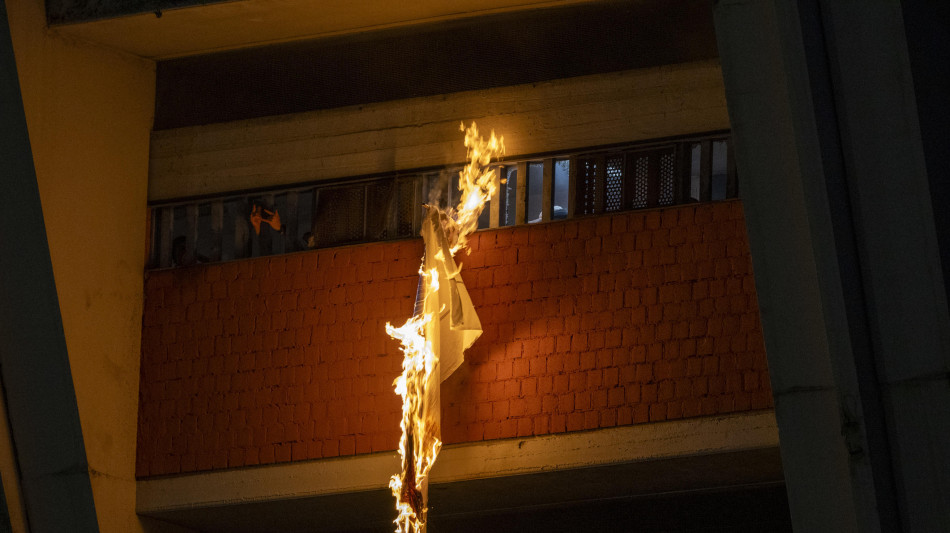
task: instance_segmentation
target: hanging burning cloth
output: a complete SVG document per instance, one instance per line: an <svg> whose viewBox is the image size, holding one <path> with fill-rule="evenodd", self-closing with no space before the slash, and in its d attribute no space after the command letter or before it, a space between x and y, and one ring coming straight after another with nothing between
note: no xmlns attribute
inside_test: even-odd
<svg viewBox="0 0 950 533"><path fill-rule="evenodd" d="M410 395L410 420L423 420L421 435L417 430L419 426L411 423L406 429L403 477L397 479L394 491L399 501L408 505L413 515L425 522L428 483L427 474L441 446L440 385L463 363L463 353L482 333L481 325L452 255L441 217L446 216L437 209L429 208L421 230L425 245L425 255L416 296L415 317L430 316L422 327L422 336L431 348L429 364L433 367L428 371L422 390L415 389L421 397ZM404 518L402 513L396 523L402 525ZM400 531L408 531L407 521L404 528L400 525Z"/></svg>
<svg viewBox="0 0 950 533"><path fill-rule="evenodd" d="M450 250L451 245L440 220L440 213L437 209L429 208L422 225L421 234L425 242L424 271L432 272L434 268L438 275L439 287L433 294L423 294L422 302L423 308L416 311L430 313L433 318L425 326L425 338L431 342L440 367L439 380L444 381L460 366L464 359L464 351L472 345L483 332L480 322ZM420 280L421 293L426 291L425 284Z"/></svg>
<svg viewBox="0 0 950 533"><path fill-rule="evenodd" d="M420 279L421 292L423 296L421 312L432 317L423 327L424 338L431 343L434 365L425 386L425 396L423 400L425 416L428 422L424 441L430 445L435 442L441 443L440 386L462 363L464 350L471 346L482 333L481 325L450 250L451 243L446 235L444 222L440 218L446 216L435 208L429 208L421 228L425 246L423 269L431 278L433 272L437 273L437 286Z"/></svg>
<svg viewBox="0 0 950 533"><path fill-rule="evenodd" d="M496 190L496 173L488 167L491 159L504 152L503 139L496 139L493 132L489 141L479 138L474 122L469 128L462 127L466 134L465 142L470 162L460 174L460 200L457 212L450 211L454 216L436 209L428 209L420 231L426 244L413 317L398 328L386 323L386 332L401 342L404 355L402 375L394 381L395 392L403 398L402 434L399 450L403 472L392 477L389 484L396 501L397 517L394 521L400 533L421 533L425 531L427 511L428 475L441 447L440 386L463 362L463 354L481 334L482 328L453 257L452 250L464 248L467 235L476 229L479 215L485 203Z"/></svg>

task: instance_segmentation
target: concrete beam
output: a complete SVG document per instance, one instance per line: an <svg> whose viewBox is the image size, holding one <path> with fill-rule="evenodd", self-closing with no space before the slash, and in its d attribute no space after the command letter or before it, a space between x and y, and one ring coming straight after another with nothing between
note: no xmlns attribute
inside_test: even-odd
<svg viewBox="0 0 950 533"><path fill-rule="evenodd" d="M714 59L716 55L715 36L706 0L666 0L662 2L601 2L550 9L537 9L406 27L159 61L157 69L155 129L159 130L439 95L543 82L552 80ZM651 31L630 31L631 27L647 28ZM592 54L595 49L611 52Z"/></svg>
<svg viewBox="0 0 950 533"><path fill-rule="evenodd" d="M19 468L20 483L30 526L33 531L95 532L98 528L75 392L72 379L31 148L5 5L0 2L0 124L0 173L6 205L0 213L0 294L0 370L12 437Z"/></svg>
<svg viewBox="0 0 950 533"><path fill-rule="evenodd" d="M846 341L846 335L829 339L822 304L817 261L802 178L804 172L799 161L792 97L796 94L784 64L778 11L772 2L721 1L716 5L715 19L735 145L740 186L750 243L777 418L782 426L782 453L793 523L803 531L859 531L851 480L849 450L861 448L861 444L849 445L842 427L843 417L831 359L832 341Z"/></svg>
<svg viewBox="0 0 950 533"><path fill-rule="evenodd" d="M780 479L774 454L778 439L772 412L756 412L720 417L711 417L546 436L450 446L443 449L431 475L431 505L442 513L484 512L492 509L580 498L604 498L756 483L773 483ZM243 524L252 531L294 530L294 520L342 520L328 516L338 512L348 527L391 521L391 498L386 487L390 476L399 470L398 456L394 452L143 480L138 482L138 513L201 529L215 520L237 515L250 519L251 509L296 508L298 516L270 526ZM567 477L555 483L545 477L559 473ZM578 491L556 489L573 485ZM486 483L492 490L475 490ZM662 461L678 461L675 467ZM268 520L273 521L275 514L267 513ZM345 509L360 509L352 514Z"/></svg>
<svg viewBox="0 0 950 533"><path fill-rule="evenodd" d="M886 432L879 437L882 447L889 446L889 463L874 466L875 470L891 469L894 503L903 531L929 531L950 530L950 511L945 504L950 493L950 464L943 450L950 449L950 315L937 236L938 232L924 150L900 1L865 4L856 2L821 2L819 24L824 31L830 77L841 145L843 179L851 205L851 218L836 224L836 234L850 233L854 241L855 270L859 271L863 295L869 358L854 363L862 383L876 377L880 412L866 418L868 426L882 425ZM813 176L819 187L835 179L827 174ZM845 267L837 275L843 278L856 272ZM878 495L887 490L876 484ZM876 460L871 447L870 462Z"/></svg>
<svg viewBox="0 0 950 533"><path fill-rule="evenodd" d="M62 0L47 1L49 19L54 31L71 37L94 42L142 57L160 59L291 41L401 27L422 23L444 22L468 17L590 2L590 0L461 0L450 2L435 0L404 2L377 0L315 2L311 0L250 0L228 1L190 0L156 0L79 2Z"/></svg>
<svg viewBox="0 0 950 533"><path fill-rule="evenodd" d="M729 123L718 61L708 61L565 79L531 85L520 85L264 118L153 132L150 155L149 201L156 201L426 167L440 167L465 160L458 128L460 122L476 121L483 132L493 129L505 138L508 157L728 129Z"/></svg>
<svg viewBox="0 0 950 533"><path fill-rule="evenodd" d="M941 451L950 445L950 389L947 385L950 324L936 228L899 2L826 2L818 0L722 1L716 5L716 24L733 132L779 426L793 522L803 531L936 531L950 528L950 517L940 499L950 492L950 471Z"/></svg>

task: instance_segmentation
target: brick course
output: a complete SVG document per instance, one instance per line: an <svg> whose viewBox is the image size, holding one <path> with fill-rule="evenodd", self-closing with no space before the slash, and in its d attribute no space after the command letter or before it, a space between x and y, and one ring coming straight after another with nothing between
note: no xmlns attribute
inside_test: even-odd
<svg viewBox="0 0 950 533"><path fill-rule="evenodd" d="M442 386L443 438L447 444L553 433L769 408L772 402L741 203L726 202L633 212L479 232L470 239L471 253L460 258L464 280L483 324L484 334L466 354L466 363ZM400 405L391 383L402 369L399 348L383 331L387 320L400 325L412 312L422 243L419 239L307 252L149 273L145 286L137 475L141 477L394 450L398 445Z"/></svg>

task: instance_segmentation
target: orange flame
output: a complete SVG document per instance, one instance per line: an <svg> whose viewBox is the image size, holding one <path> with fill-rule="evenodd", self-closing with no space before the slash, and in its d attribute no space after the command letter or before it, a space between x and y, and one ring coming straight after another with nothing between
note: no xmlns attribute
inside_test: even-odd
<svg viewBox="0 0 950 533"><path fill-rule="evenodd" d="M439 424L438 388L440 381L438 371L439 355L425 335L425 327L433 318L433 313L440 314L444 309L435 309L425 304L430 297L435 297L439 287L439 268L432 268L427 271L420 268L424 284L422 309L428 310L410 319L398 329L387 322L386 332L401 343L404 356L401 375L394 381L395 391L403 400L399 451L403 471L391 477L389 485L396 500L397 517L394 521L397 533L424 533L427 513L426 500L428 474L441 448ZM497 190L495 171L488 168L491 160L504 153L503 138L496 138L493 131L487 141L478 136L477 126L474 122L468 129L462 123L469 162L460 173L459 186L461 193L459 206L440 213L439 219L450 246L451 256L467 246L467 236L477 229L478 219L485 204ZM445 268L446 258L440 249L431 259L436 260L451 279L457 275L457 270Z"/></svg>
<svg viewBox="0 0 950 533"><path fill-rule="evenodd" d="M441 440L434 439L430 449L426 450L427 421L425 395L426 382L430 379L436 360L431 345L422 334L422 328L432 318L429 313L412 318L399 328L386 324L386 333L401 342L404 355L402 375L394 382L396 392L404 399L401 423L402 434L399 446L402 463L402 473L392 476L389 485L397 501L397 531L419 533L425 522L425 508L422 495L424 481L441 447Z"/></svg>
<svg viewBox="0 0 950 533"><path fill-rule="evenodd" d="M458 251L467 247L467 236L477 229L478 219L486 203L497 192L496 171L487 167L491 161L504 154L505 150L503 137L496 137L492 130L489 139L485 140L478 135L477 123L473 122L467 129L463 122L459 128L465 132L465 144L469 162L459 174L460 201L453 213L449 213L449 218L454 224L458 233L457 242L450 247L453 257Z"/></svg>

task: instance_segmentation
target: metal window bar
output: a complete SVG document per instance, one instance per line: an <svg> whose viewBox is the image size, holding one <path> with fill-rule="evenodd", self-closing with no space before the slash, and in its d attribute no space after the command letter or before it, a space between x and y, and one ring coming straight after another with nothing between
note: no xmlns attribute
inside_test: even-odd
<svg viewBox="0 0 950 533"><path fill-rule="evenodd" d="M160 258L160 262L163 267L167 267L171 266L172 247L172 243L174 235L174 222L173 213L174 207L169 207L161 208L160 233L161 231Z"/></svg>
<svg viewBox="0 0 950 533"><path fill-rule="evenodd" d="M497 228L500 224L500 218L503 212L503 205L502 200L506 185L506 171L504 166L496 166L494 169L494 175L493 179L496 192L492 197L489 204L486 209L489 213L489 219L488 228Z"/></svg>
<svg viewBox="0 0 950 533"><path fill-rule="evenodd" d="M272 204L273 210L280 219L280 229L266 232L271 236L271 254L282 254L291 251L286 248L286 241L285 236L287 223L289 219L286 206L286 194L277 194L272 196Z"/></svg>
<svg viewBox="0 0 950 533"><path fill-rule="evenodd" d="M706 202L711 201L711 176L712 166L711 141L705 140L700 142L700 167L699 171L700 195L700 202Z"/></svg>
<svg viewBox="0 0 950 533"><path fill-rule="evenodd" d="M738 198L738 186L736 166L731 138L726 138L727 148L727 198Z"/></svg>
<svg viewBox="0 0 950 533"><path fill-rule="evenodd" d="M224 204L222 200L215 200L210 207L210 219L212 248L209 258L210 261L215 262L220 261L222 257L223 230L224 214Z"/></svg>
<svg viewBox="0 0 950 533"><path fill-rule="evenodd" d="M568 197L567 216L568 218L576 216L578 213L579 202L577 200L579 194L577 185L579 181L578 177L580 166L576 157L570 157L569 160L568 185Z"/></svg>
<svg viewBox="0 0 950 533"><path fill-rule="evenodd" d="M712 149L711 184L711 200L715 201L727 198L728 178L727 151L727 144L725 140L720 139L711 142Z"/></svg>
<svg viewBox="0 0 950 533"><path fill-rule="evenodd" d="M558 220L567 218L569 209L571 204L571 182L570 175L571 159L557 159L553 161L554 166L552 182L552 220Z"/></svg>
<svg viewBox="0 0 950 533"><path fill-rule="evenodd" d="M544 221L544 187L545 189L544 165L544 161L532 161L527 164L526 181L526 223L537 223Z"/></svg>
<svg viewBox="0 0 950 533"><path fill-rule="evenodd" d="M516 221L517 187L519 179L517 166L511 165L504 167L504 181L502 189L499 193L501 209L499 226L505 226L515 225Z"/></svg>
<svg viewBox="0 0 950 533"><path fill-rule="evenodd" d="M549 158L543 160L542 175L541 206L541 222L548 222L552 220L553 214L554 177L554 159Z"/></svg>
<svg viewBox="0 0 950 533"><path fill-rule="evenodd" d="M514 224L519 225L526 223L527 197L527 184L528 180L527 171L527 162L520 162L516 164L517 172L517 181L515 189L515 215Z"/></svg>

